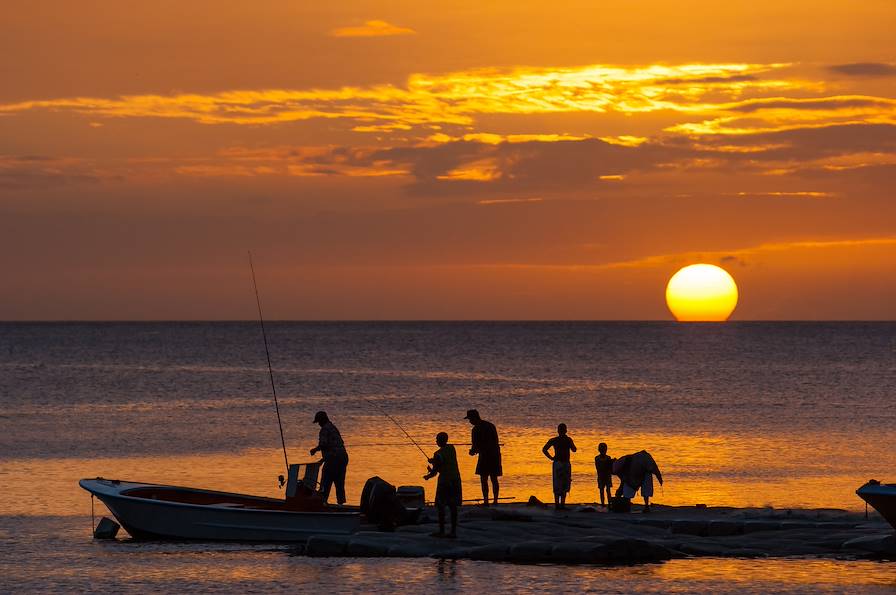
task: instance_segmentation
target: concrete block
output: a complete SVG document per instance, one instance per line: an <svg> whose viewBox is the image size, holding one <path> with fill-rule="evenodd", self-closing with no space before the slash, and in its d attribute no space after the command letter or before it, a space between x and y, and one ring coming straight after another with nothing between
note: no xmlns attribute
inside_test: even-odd
<svg viewBox="0 0 896 595"><path fill-rule="evenodd" d="M638 524L642 526L646 526L664 529L669 529L671 525L671 521L667 520L650 518L639 519Z"/></svg>
<svg viewBox="0 0 896 595"><path fill-rule="evenodd" d="M780 530L782 524L778 521L758 520L749 520L742 523L744 534L767 531L775 531Z"/></svg>
<svg viewBox="0 0 896 595"><path fill-rule="evenodd" d="M305 554L309 556L320 557L341 556L345 555L349 539L347 536L316 535L309 538L306 544Z"/></svg>
<svg viewBox="0 0 896 595"><path fill-rule="evenodd" d="M781 521L780 526L781 530L794 530L813 529L815 524L815 523L808 521Z"/></svg>
<svg viewBox="0 0 896 595"><path fill-rule="evenodd" d="M114 539L119 531L120 527L118 523L107 517L102 517L94 530L94 537L97 539Z"/></svg>
<svg viewBox="0 0 896 595"><path fill-rule="evenodd" d="M645 540L626 538L607 543L606 546L610 551L611 562L624 564L642 562L648 562L666 560L671 559L671 554L667 548L650 542Z"/></svg>
<svg viewBox="0 0 896 595"><path fill-rule="evenodd" d="M474 560L491 561L505 561L509 559L509 547L504 544L498 543L496 544L491 544L474 547L469 549L469 557Z"/></svg>
<svg viewBox="0 0 896 595"><path fill-rule="evenodd" d="M388 551L388 546L381 541L367 538L360 538L354 537L347 543L346 554L353 557L383 557L387 555Z"/></svg>
<svg viewBox="0 0 896 595"><path fill-rule="evenodd" d="M533 519L532 515L510 510L504 510L496 509L491 511L491 519L495 521L527 522L532 522Z"/></svg>
<svg viewBox="0 0 896 595"><path fill-rule="evenodd" d="M708 536L727 536L744 534L743 525L741 522L722 520L714 520L708 522L706 534Z"/></svg>
<svg viewBox="0 0 896 595"><path fill-rule="evenodd" d="M431 557L439 548L429 544L413 542L404 542L391 545L386 552L389 557L399 557L414 558Z"/></svg>
<svg viewBox="0 0 896 595"><path fill-rule="evenodd" d="M858 537L847 541L841 546L845 550L849 550L884 556L896 556L896 534L888 534L884 535L873 535Z"/></svg>
<svg viewBox="0 0 896 595"><path fill-rule="evenodd" d="M708 523L705 521L684 519L686 520L672 520L670 527L672 533L693 535L700 536L706 536Z"/></svg>
<svg viewBox="0 0 896 595"><path fill-rule="evenodd" d="M557 563L565 563L576 564L595 563L595 558L594 551L597 549L606 549L603 544L596 545L589 542L568 542L555 544L551 550L551 560Z"/></svg>
<svg viewBox="0 0 896 595"><path fill-rule="evenodd" d="M525 541L511 546L509 550L509 560L522 563L537 563L550 561L553 544L549 542L541 541Z"/></svg>

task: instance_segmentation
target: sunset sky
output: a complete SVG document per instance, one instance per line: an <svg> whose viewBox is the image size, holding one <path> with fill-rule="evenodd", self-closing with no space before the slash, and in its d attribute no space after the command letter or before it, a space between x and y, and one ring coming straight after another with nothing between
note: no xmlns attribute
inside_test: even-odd
<svg viewBox="0 0 896 595"><path fill-rule="evenodd" d="M672 319L663 299L666 281L680 267L701 261L725 267L738 283L741 299L732 319L895 319L896 306L896 1L712 0L633 0L449 2L96 1L6 2L0 30L0 319L252 319L255 311L246 253L252 249L267 316L282 319Z"/></svg>

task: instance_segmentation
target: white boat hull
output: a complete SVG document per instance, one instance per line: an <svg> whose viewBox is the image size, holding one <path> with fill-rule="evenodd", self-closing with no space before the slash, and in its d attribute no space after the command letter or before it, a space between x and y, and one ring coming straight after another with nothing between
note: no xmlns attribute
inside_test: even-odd
<svg viewBox="0 0 896 595"><path fill-rule="evenodd" d="M333 534L351 534L359 529L360 513L352 511L306 511L263 509L225 503L202 504L129 496L126 492L144 489L170 489L200 495L228 496L224 493L102 479L84 479L78 484L101 500L132 537L140 539L171 539L276 542L305 541L310 535ZM242 501L256 501L269 507L278 500L231 494Z"/></svg>

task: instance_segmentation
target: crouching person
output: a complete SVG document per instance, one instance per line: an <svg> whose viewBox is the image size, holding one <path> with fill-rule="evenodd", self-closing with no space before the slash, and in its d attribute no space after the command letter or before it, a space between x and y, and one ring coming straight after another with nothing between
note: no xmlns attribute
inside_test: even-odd
<svg viewBox="0 0 896 595"><path fill-rule="evenodd" d="M640 489L644 502L643 512L650 512L650 499L653 495L653 485L652 476L656 476L660 484L663 485L663 478L659 468L652 456L645 449L636 453L623 456L614 463L613 468L614 474L618 475L621 481L616 493L617 497L621 495L630 499L634 498L636 494Z"/></svg>
<svg viewBox="0 0 896 595"><path fill-rule="evenodd" d="M435 501L438 513L439 532L431 534L436 537L445 537L445 508L449 507L451 518L451 529L447 537L456 538L458 509L462 501L462 484L458 466L456 452L454 446L448 443L448 433L440 432L436 437L436 444L440 447L429 460L430 464L429 471L424 477L425 481L438 476Z"/></svg>

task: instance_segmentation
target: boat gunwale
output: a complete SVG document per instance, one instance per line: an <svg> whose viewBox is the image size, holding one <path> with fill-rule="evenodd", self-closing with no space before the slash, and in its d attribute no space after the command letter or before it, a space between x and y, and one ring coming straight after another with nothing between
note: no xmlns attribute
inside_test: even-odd
<svg viewBox="0 0 896 595"><path fill-rule="evenodd" d="M98 498L105 503L105 499L130 501L185 508L194 508L200 510L210 510L243 513L247 512L313 516L360 516L360 510L309 511L293 510L283 510L224 506L215 504L199 504L132 496L125 494L120 490L113 493L91 489L84 482L104 482L111 486L116 485L112 482L135 484L132 488L123 488L124 490L142 487L152 487L171 488L201 493L207 493L219 495L255 498L276 503L284 503L284 501L262 496L241 495L235 493L167 485L163 484L156 484L98 478L88 478L79 480L79 486Z"/></svg>

